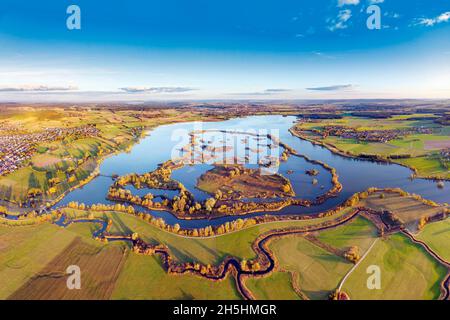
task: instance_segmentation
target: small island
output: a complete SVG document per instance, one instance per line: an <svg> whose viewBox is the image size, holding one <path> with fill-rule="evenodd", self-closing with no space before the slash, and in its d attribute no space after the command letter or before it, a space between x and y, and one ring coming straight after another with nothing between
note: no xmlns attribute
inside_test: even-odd
<svg viewBox="0 0 450 320"><path fill-rule="evenodd" d="M219 199L223 200L249 198L282 198L295 196L290 181L286 178L279 174L267 175L260 174L260 170L246 168L240 165L217 165L212 169L201 175L197 182L197 188L214 195Z"/></svg>

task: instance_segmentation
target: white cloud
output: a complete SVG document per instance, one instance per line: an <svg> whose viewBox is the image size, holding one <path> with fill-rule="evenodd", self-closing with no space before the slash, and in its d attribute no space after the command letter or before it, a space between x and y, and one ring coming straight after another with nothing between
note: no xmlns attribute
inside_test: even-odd
<svg viewBox="0 0 450 320"><path fill-rule="evenodd" d="M263 91L267 93L272 93L287 92L291 91L291 89L275 88L270 88L272 89L267 89Z"/></svg>
<svg viewBox="0 0 450 320"><path fill-rule="evenodd" d="M428 27L433 26L436 24L442 23L450 21L450 11L446 12L445 12L436 17L432 18L421 18L417 19L417 21L416 25L421 25L426 26Z"/></svg>
<svg viewBox="0 0 450 320"><path fill-rule="evenodd" d="M334 31L337 29L345 29L348 27L346 23L350 18L351 18L352 14L351 10L347 9L343 9L345 10L340 10L338 14L336 19L331 20L331 25L327 27L330 31Z"/></svg>
<svg viewBox="0 0 450 320"><path fill-rule="evenodd" d="M446 12L442 14L437 17L437 21L438 23L445 22L449 21L450 19L450 12Z"/></svg>
<svg viewBox="0 0 450 320"><path fill-rule="evenodd" d="M338 0L338 7L341 7L345 5L358 5L360 1L361 0Z"/></svg>
<svg viewBox="0 0 450 320"><path fill-rule="evenodd" d="M185 87L122 87L124 88L119 88L119 89L128 93L175 93L186 92L195 90L196 89Z"/></svg>
<svg viewBox="0 0 450 320"><path fill-rule="evenodd" d="M61 91L69 91L78 90L78 88L74 86L58 86L38 85L18 85L14 86L4 86L0 87L0 92L40 92Z"/></svg>
<svg viewBox="0 0 450 320"><path fill-rule="evenodd" d="M334 91L347 90L351 90L355 88L355 86L351 84L346 84L344 85L335 85L319 87L312 87L306 88L306 90L313 91Z"/></svg>
<svg viewBox="0 0 450 320"><path fill-rule="evenodd" d="M369 4L377 4L384 3L384 0L369 0Z"/></svg>
<svg viewBox="0 0 450 320"><path fill-rule="evenodd" d="M338 19L344 22L345 22L351 18L351 10L345 9L347 10L341 10L338 15Z"/></svg>

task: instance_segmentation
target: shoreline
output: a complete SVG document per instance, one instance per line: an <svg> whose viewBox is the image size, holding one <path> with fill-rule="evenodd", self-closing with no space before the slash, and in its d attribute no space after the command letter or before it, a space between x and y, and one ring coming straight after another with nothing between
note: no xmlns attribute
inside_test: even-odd
<svg viewBox="0 0 450 320"><path fill-rule="evenodd" d="M77 189L82 187L100 175L100 165L108 158L122 152L138 143L145 137L149 135L153 130L159 127L179 123L188 123L194 121L173 121L164 124L160 124L154 127L144 127L142 134L128 145L124 150L117 150L102 157L96 160L97 166L84 183L79 184L70 188L51 202L50 210L69 193ZM358 159L363 161L368 160L360 157L347 154L334 147L330 147L326 145L303 136L293 131L293 126L287 130L294 136L311 143L314 145L320 146L335 154L348 158ZM306 160L320 165L328 170L326 167L327 165L332 171L334 168L328 166L329 165L318 160L311 160L308 156L299 154L293 154L302 157ZM206 119L206 122L217 122L235 119L241 119L252 116L246 115L242 117L231 116L233 117L222 119ZM412 169L405 165L389 161L390 160L371 160L375 162L387 163L405 167L413 171ZM268 211L264 209L256 210L248 212L244 214L238 214L233 216L244 216L247 214ZM18 218L25 216L36 210L29 207L29 211L14 216ZM270 211L279 211L286 207L296 204L289 203L284 205L280 208ZM200 219L214 219L224 217L220 216L218 217L209 217L197 218ZM425 178L419 177L419 179L430 180L436 181L436 178ZM150 209L148 210L163 211L167 211L163 209ZM193 220L193 218L188 218L185 220ZM47 211L47 208L42 209ZM173 215L177 218L179 216ZM340 188L342 187L339 182ZM278 115L282 116L284 115L280 114ZM344 200L341 204L346 201ZM337 172L336 175L338 177Z"/></svg>
<svg viewBox="0 0 450 320"><path fill-rule="evenodd" d="M169 208L153 207L150 208L142 205L142 197L140 197L141 203L126 199L107 197L108 200L134 205L143 208L147 210L162 211L168 212L177 219L182 220L202 220L206 219L210 220L217 219L229 216L240 216L244 217L251 214L261 212L277 212L289 206L300 206L304 207L319 206L331 198L335 197L341 192L343 187L339 180L339 176L335 168L320 160L311 159L309 156L299 153L294 149L285 143L277 139L276 143L291 155L296 157L301 158L310 163L320 166L331 174L331 183L332 187L324 193L318 195L312 200L290 197L278 201L270 202L250 202L238 201L241 199L234 199L243 204L256 206L256 208L232 212L220 213L217 208L214 214L210 215L206 214L191 216L185 213L181 215ZM171 160L168 160L159 166L161 167L172 162L172 165L167 168L174 170L181 168L185 165L183 161L175 163ZM270 134L266 136L275 142L275 139ZM228 132L224 130L208 130L213 131ZM192 152L190 152L184 157L190 157ZM242 132L236 131L232 132L242 134ZM274 207L264 207L264 205L272 206ZM189 135L197 133L195 131ZM206 131L202 129L201 133ZM289 178L289 185L291 185Z"/></svg>
<svg viewBox="0 0 450 320"><path fill-rule="evenodd" d="M52 208L59 202L69 193L77 189L81 188L85 185L90 182L94 179L101 175L100 171L100 167L105 160L115 155L125 152L130 148L134 146L140 142L144 138L149 135L155 129L162 126L175 124L178 123L188 123L193 121L169 121L169 122L156 125L152 127L144 126L142 132L139 136L129 141L124 149L119 149L100 157L96 159L96 166L92 172L83 181L78 184L73 186L66 190L56 198L50 201L46 200L42 200L42 202L47 202L51 204L49 207ZM37 208L25 207L20 207L16 205L14 201L1 199L1 200L8 203L15 204L15 207L24 211L24 212L18 214L17 217L26 215L31 212L36 211ZM206 122L218 122L230 119L212 119ZM45 208L44 203L41 203L40 210L46 210L49 208ZM11 208L7 208L8 210Z"/></svg>
<svg viewBox="0 0 450 320"><path fill-rule="evenodd" d="M407 168L412 171L414 175L414 179L419 179L430 180L435 182L444 181L450 181L450 178L442 178L444 177L439 178L430 176L426 176L418 175L418 170L405 164L400 163L396 162L391 159L378 158L374 159L366 158L360 156L347 153L343 151L332 145L312 139L301 134L296 132L292 129L295 127L291 127L289 130L293 136L295 136L300 139L307 141L313 144L313 145L322 147L328 150L334 154L344 157L352 159L371 161L375 162L392 164L401 166Z"/></svg>
<svg viewBox="0 0 450 320"><path fill-rule="evenodd" d="M440 207L448 210L449 206L440 205L417 195L409 193L398 188L371 188L354 194L348 198L341 204L325 211L307 215L265 215L241 219L243 223L243 228L235 229L221 233L215 232L227 223L212 227L211 225L203 227L190 229L185 228L181 228L175 233L171 225L160 226L155 224L153 219L147 221L141 214L145 215L145 212L136 211L130 214L126 209L122 211L111 208L102 210L92 210L89 208L77 210L85 211L87 216L90 212L119 212L131 215L143 220L162 231L167 232L173 235L185 238L196 239L202 239L215 238L221 236L230 234L251 228L255 226L276 223L302 221L309 221L334 216L340 212L353 207L360 201L377 192L382 192L396 194L406 197L413 197L418 201L429 206ZM200 231L210 228L214 231L214 235L200 235ZM199 235L192 235L195 229ZM66 209L74 209L67 206ZM149 213L151 218L153 218Z"/></svg>

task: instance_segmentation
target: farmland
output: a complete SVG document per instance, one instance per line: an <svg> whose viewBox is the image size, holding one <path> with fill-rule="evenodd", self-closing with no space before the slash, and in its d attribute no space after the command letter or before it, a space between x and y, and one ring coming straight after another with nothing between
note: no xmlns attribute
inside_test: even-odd
<svg viewBox="0 0 450 320"><path fill-rule="evenodd" d="M161 142L171 134L171 126L158 125L204 119L215 121L241 116L239 107L212 117L204 108L189 108L180 110L151 108L146 110L101 108L81 111L73 107L55 108L17 112L11 109L1 121L10 124L0 134L8 137L12 134L26 135L28 142L36 134L57 138L32 144L19 168L0 176L0 288L0 299L290 299L323 300L334 298L367 299L439 299L445 290L443 280L448 274L448 209L445 183L438 188L433 180L409 179L409 169L385 163L399 177L386 187L378 187L376 175L384 169L379 163L354 161L347 156L378 154L390 161L421 161L434 155L440 164L442 149L446 147L448 128L433 121L434 117L414 113L373 120L349 114L335 119L295 117L297 109L282 109L288 117L276 116L240 118L212 123L220 128L245 123L272 123L285 129L283 138L295 147L299 157L280 156L284 174L260 175L259 170L242 165L186 166L167 158L172 146ZM232 207L238 202L247 205L257 197L258 210L211 215L227 200ZM81 290L67 290L68 265L78 265L82 271ZM381 289L369 290L366 284L368 266L379 266L381 273ZM282 197L292 200L285 207L262 210L265 199ZM209 211L200 202L201 216L187 210L197 206L192 195L204 197L211 207ZM334 154L329 156L326 149L313 147L308 140L335 144ZM400 186L413 187L436 201L402 190ZM319 164L333 172L333 180L313 168ZM353 186L366 179L375 183L367 189ZM342 187L329 196L326 187L334 184ZM372 121L377 121L377 130L370 130ZM394 157L409 152L411 158ZM298 134L307 135L298 145ZM322 129L329 133L326 137L319 135ZM359 163L366 169L357 172ZM106 162L107 174L101 167ZM111 194L125 195L116 199ZM288 131L294 124L293 135Z"/></svg>
<svg viewBox="0 0 450 320"><path fill-rule="evenodd" d="M44 299L108 299L113 291L118 275L121 271L126 258L126 254L123 247L117 246L100 247L83 242L81 238L77 238L37 274L9 297L11 299L33 299L31 300ZM83 272L83 288L80 290L67 290L66 280L67 280L66 268L71 265L77 265Z"/></svg>
<svg viewBox="0 0 450 320"><path fill-rule="evenodd" d="M304 237L297 237L293 238L285 238L278 240L272 244L271 248L276 255L280 262L280 270L287 271L298 274L298 279L290 281L297 281L296 285L308 299L327 299L329 295L338 285L343 276L351 269L352 264L340 255L336 255L336 252L331 252ZM374 228L368 221L363 218L358 218L350 223L328 231L324 231L315 236L319 241L332 246L336 248L344 250L351 246L358 246L363 254L376 237L376 232ZM249 280L248 286L257 292L256 296L265 296L272 290L278 290L285 286L283 282L283 276L279 275L275 277L270 276L272 286L267 287L257 283L265 281L257 278ZM277 283L279 287L274 284Z"/></svg>
<svg viewBox="0 0 450 320"><path fill-rule="evenodd" d="M78 299L82 298L97 299L179 299L183 298L212 299L239 299L234 280L230 276L219 282L214 282L191 275L168 275L157 257L137 255L125 244L118 243L103 244L90 238L98 226L80 223L71 225L65 229L49 224L15 228L5 227L1 228L3 245L0 251L0 258L7 262L1 273L17 280L2 287L3 298L60 299ZM342 255L351 247L357 246L361 255L367 251L377 237L376 228L364 217L358 217L350 222L336 228L299 236L284 237L272 242L270 248L279 262L279 267L273 274L260 278L246 278L245 284L257 299L326 299L354 265ZM335 219L340 215L348 213L348 209L332 216L313 220L269 223L213 238L185 238L162 230L135 216L117 212L93 212L94 217L112 220L110 234L129 234L134 232L150 243L167 245L172 255L180 262L197 262L216 265L229 255L243 259L255 259L255 253L251 246L258 235L278 228L312 226ZM406 292L417 276L424 279L412 294L399 295L384 289L380 296L397 299L407 298L420 299L430 299L439 297L439 281L446 273L444 268L438 264L420 247L411 243L405 236L391 235L375 244L361 265L356 268L344 284L344 291L353 299L373 298L373 294L361 290L358 277L365 279L365 263L383 263L387 281L396 274L398 268L402 269L402 277L396 285L400 292ZM64 289L66 278L63 270L69 260L84 267L85 272L86 290L70 292ZM24 237L31 232L35 235L14 249L4 243L8 237ZM424 235L445 230L445 221L427 224ZM67 209L68 217L81 217L86 215L84 211ZM32 259L30 249L39 258L31 264L22 262L25 257ZM23 254L8 258L8 252L18 252ZM415 267L411 269L406 263L410 258ZM57 236L59 246L48 245L54 241ZM437 244L445 251L445 243L441 241ZM430 227L436 227L438 231L428 231ZM44 288L50 287L57 289L50 291ZM385 198L388 204L393 200ZM31 297L27 292L35 292ZM45 237L48 242L40 240Z"/></svg>
<svg viewBox="0 0 450 320"><path fill-rule="evenodd" d="M364 261L357 267L344 284L343 289L353 299L436 299L440 292L439 288L440 282L448 271L443 267L437 264L422 248L412 244L404 235L397 234L385 239L377 242L374 247ZM382 277L380 290L368 290L366 283L367 277L366 268L371 265L376 265L380 267Z"/></svg>
<svg viewBox="0 0 450 320"><path fill-rule="evenodd" d="M113 293L110 299L177 299L181 300L202 299L241 299L236 291L234 280L230 277L220 282L214 282L191 275L182 275L176 276L168 275L161 265L157 258L149 256L144 256L130 255L127 260L117 282Z"/></svg>
<svg viewBox="0 0 450 320"><path fill-rule="evenodd" d="M0 294L0 298L4 299L12 294L47 265L75 239L76 234L61 229L55 225L47 224L36 226L29 226L17 228L5 227L0 227L0 241L1 245L0 258L1 263L0 276L1 287Z"/></svg>
<svg viewBox="0 0 450 320"><path fill-rule="evenodd" d="M134 317L135 304L142 306L144 315L159 320L235 318L285 319L304 316L304 306L314 308L314 317L334 307L350 309L331 313L335 316L365 315L343 300L450 300L450 1L339 0L237 1L26 1L2 0L0 14L0 300L12 305L14 317L55 301L64 309L46 308L45 316L56 312L60 318L80 312L85 316L109 318L108 312ZM419 302L408 308L396 303L394 308L410 319L405 311L419 310ZM92 310L71 307L85 301L103 305ZM378 308L372 313L392 315L388 308Z"/></svg>
<svg viewBox="0 0 450 320"><path fill-rule="evenodd" d="M416 170L419 177L427 177L449 179L450 175L448 169L448 158L441 153L448 148L448 137L450 133L448 126L439 125L431 119L429 114L412 114L407 116L396 116L380 119L374 119L361 117L345 116L341 119L311 120L301 120L294 129L300 132L306 138L336 149L350 156L371 156L383 160L387 160L405 165ZM384 130L387 141L368 141L358 139L358 133L371 132L375 128L382 134ZM333 135L323 135L324 129L328 127L355 129L354 138L350 135L339 136ZM402 132L402 130L408 134L395 136L392 140L388 138L391 132ZM410 131L418 129L417 133Z"/></svg>
<svg viewBox="0 0 450 320"><path fill-rule="evenodd" d="M450 218L445 220L434 223L429 224L425 226L423 230L417 235L417 238L425 242L443 258L448 261L450 260L450 254L448 249L448 245L449 237L448 233L450 229Z"/></svg>
<svg viewBox="0 0 450 320"><path fill-rule="evenodd" d="M105 217L112 219L111 233L116 234L136 232L146 241L152 243L162 243L168 246L172 251L173 257L179 261L197 261L206 264L218 264L226 255L250 259L254 258L255 254L251 246L255 238L260 234L273 229L293 226L303 227L329 221L349 211L347 210L334 216L311 220L298 221L276 222L260 225L253 226L241 231L223 235L218 237L208 238L187 238L163 231L139 218L132 216L115 212L97 213L93 216ZM68 227L70 231L73 227L87 236L90 230L81 226L75 225ZM75 212L78 215L83 212ZM237 247L235 243L241 244Z"/></svg>
<svg viewBox="0 0 450 320"><path fill-rule="evenodd" d="M60 140L33 141L33 142L24 141L24 147L30 148L27 152L17 155L18 159L23 159L6 169L9 174L0 176L0 199L17 211L24 205L31 205L36 208L61 197L66 192L84 183L93 177L101 159L116 152L125 150L138 140L144 129L149 129L162 123L169 123L199 119L203 115L190 113L186 115L167 110L160 112L143 112L130 115L131 112L107 110L87 110L81 111L76 108L70 108L64 111L60 108L44 109L27 108L20 111L9 111L0 115L0 121L6 122L12 127L25 133L18 137L39 133L49 128L69 131L62 135ZM90 137L79 137L70 133L73 128L93 124L100 134ZM0 137L8 138L9 131L5 131ZM154 120L157 115L159 120Z"/></svg>
<svg viewBox="0 0 450 320"><path fill-rule="evenodd" d="M410 230L416 230L419 222L421 218L428 219L443 212L444 208L441 206L430 206L419 201L412 196L408 196L402 197L397 194L389 193L374 193L364 200L362 204L367 207L379 210L385 210L390 211L404 223Z"/></svg>

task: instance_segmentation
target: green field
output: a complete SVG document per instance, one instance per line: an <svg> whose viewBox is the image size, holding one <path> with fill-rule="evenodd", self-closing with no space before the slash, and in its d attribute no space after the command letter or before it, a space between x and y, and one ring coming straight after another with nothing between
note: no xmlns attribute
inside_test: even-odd
<svg viewBox="0 0 450 320"><path fill-rule="evenodd" d="M311 299L327 299L330 292L338 286L340 280L351 267L353 265L343 258L330 253L301 237L285 238L276 241L271 247L280 262L280 269L287 270L299 273L299 281L298 285L304 294ZM279 283L280 287L283 284Z"/></svg>
<svg viewBox="0 0 450 320"><path fill-rule="evenodd" d="M120 274L111 298L114 299L178 299L182 300L201 299L241 299L240 294L236 291L234 278L230 277L220 282L214 282L197 276L189 275L168 275L161 265L159 258L152 256L142 256L130 253Z"/></svg>
<svg viewBox="0 0 450 320"><path fill-rule="evenodd" d="M325 138L316 134L305 131L307 137L333 147L348 154L355 156L366 154L377 155L384 158L391 156L410 154L411 158L405 159L392 159L393 162L399 163L418 170L418 176L446 178L450 179L450 172L448 166L448 161L445 165L438 152L446 147L439 147L432 144L435 142L448 142L450 134L450 127L439 125L430 120L408 120L408 118L425 117L431 116L426 114L414 114L406 116L396 116L386 119L369 119L356 117L346 116L342 119L324 120L302 123L297 126L307 131L313 129L321 131L325 126L334 125L345 126L360 130L382 130L405 129L415 127L432 128L436 131L431 134L413 134L389 141L385 143L359 141L349 138L343 138L335 136L329 136Z"/></svg>
<svg viewBox="0 0 450 320"><path fill-rule="evenodd" d="M37 274L66 248L76 237L81 236L83 240L91 245L101 247L106 245L92 239L92 233L98 226L82 223L84 224L74 224L65 229L52 224L44 224L36 226L16 227L0 227L0 299L5 299L17 290L27 281ZM120 273L112 298L119 299L173 299L178 298L183 299L210 299L214 298L221 299L239 299L240 295L236 291L233 277L220 282L213 282L193 275L173 276L168 275L162 266L158 258L150 256L140 256L130 252L123 268ZM123 246L123 243L110 243L106 246L116 245Z"/></svg>
<svg viewBox="0 0 450 320"><path fill-rule="evenodd" d="M399 233L377 242L365 258L351 274L343 286L343 290L349 294L351 299L437 299L440 293L440 281L446 276L446 269L439 264L420 247L415 245L407 238ZM299 280L298 287L309 299L327 299L330 292L337 288L340 282L353 266L350 262L323 249L301 237L287 237L273 242L270 246L279 260L280 269L267 278L253 278L245 282L257 298L273 298L279 290L281 298L287 298L293 295L298 298L290 282L289 273L278 272L281 270L299 273ZM362 257L376 239L376 231L373 225L366 219L359 217L352 222L334 229L324 231L317 234L317 239L334 247L344 249L350 246L358 246ZM379 265L381 269L382 283L382 290L367 290L366 282L369 275L366 272L367 267L374 264ZM434 243L444 251L445 244L443 231L449 226L444 224L434 227L430 225L429 233L442 232L442 238ZM286 292L286 285L291 289Z"/></svg>
<svg viewBox="0 0 450 320"><path fill-rule="evenodd" d="M5 299L16 290L20 288L26 281L36 274L42 269L68 245L74 240L77 234L70 232L50 223L37 226L13 227L8 227L0 226L0 299ZM98 246L101 243L96 242Z"/></svg>
<svg viewBox="0 0 450 320"><path fill-rule="evenodd" d="M421 249L402 236L395 235L378 242L363 262L348 279L343 288L353 299L378 298L382 295L387 298L436 298L439 293L439 281L446 272ZM276 239L269 245L280 262L280 268L267 277L246 279L246 285L258 299L301 299L293 288L291 274L297 274L296 285L307 298L314 299L326 299L353 265L345 259L300 236ZM127 244L116 242L105 244L92 239L92 233L100 226L90 223L71 224L64 229L51 224L22 227L0 227L0 298L8 297L21 287L24 283L37 274L57 256L77 237L94 246L124 246L129 248ZM235 287L234 279L230 277L220 282L212 282L194 275L173 276L166 273L157 257L136 255L130 251L117 279L111 298L117 299L240 299ZM128 234L136 232L147 241L166 244L176 260L218 264L227 255L248 259L255 257L251 245L259 234L275 228L313 224L331 218L291 222L280 222L251 227L235 233L207 239L184 238L161 230L136 217L122 213L98 213L94 215L113 219L112 233ZM358 246L363 254L375 238L374 228L365 218L359 217L342 226L314 234L319 241L332 247L344 250L350 246ZM365 270L368 264L381 264L384 284L393 282L398 290L390 293L391 287L374 296L361 292L360 282L367 278ZM433 236L449 226L442 225L434 230L428 229L435 226L429 224L422 236ZM413 294L405 294L411 291L411 283L418 283ZM445 248L445 236L436 245ZM81 211L67 210L72 215L80 215Z"/></svg>
<svg viewBox="0 0 450 320"><path fill-rule="evenodd" d="M351 269L353 264L342 257L329 252L302 237L286 237L273 242L270 247L279 260L280 270L290 271L299 274L299 281L298 285L300 289L309 299L327 299L331 291L337 288L341 280L347 272ZM344 249L350 246L357 245L363 254L372 243L376 236L376 231L373 225L367 220L360 216L349 223L340 227L320 232L317 237L321 242L326 243L334 247ZM247 285L257 297L266 297L274 294L279 290L286 290L286 281L285 279L288 274L281 275L277 272L267 278L258 279L258 278L246 280ZM296 293L290 284L289 285L291 295Z"/></svg>
<svg viewBox="0 0 450 320"><path fill-rule="evenodd" d="M351 222L334 229L326 230L319 233L317 237L320 241L341 249L345 249L352 246L357 246L360 248L360 252L363 253L368 249L377 237L377 230L371 222L364 218L359 216Z"/></svg>
<svg viewBox="0 0 450 320"><path fill-rule="evenodd" d="M60 143L56 149L48 148L47 152L43 154L37 154L32 157L29 165L21 168L6 176L0 177L0 198L10 200L16 202L22 202L26 200L28 191L32 188L36 188L44 191L44 200L46 201L56 197L72 187L77 185L94 171L97 166L95 159L98 155L99 148L101 148L107 153L111 153L114 149L104 142L96 138L91 138L87 139L80 139L68 144L64 145ZM59 178L60 182L55 186L56 192L51 195L46 193L50 187L48 180L52 178ZM69 181L66 171L70 166L75 170L68 176L74 176L75 180ZM92 157L78 164L78 159L82 159L88 155Z"/></svg>
<svg viewBox="0 0 450 320"><path fill-rule="evenodd" d="M427 224L424 228L416 237L421 240L428 244L439 256L447 261L450 261L450 219L448 218L444 220Z"/></svg>
<svg viewBox="0 0 450 320"><path fill-rule="evenodd" d="M278 263L278 268L270 275L258 278L245 278L245 284L257 299L327 299L349 273L342 289L353 299L437 299L440 293L440 283L449 270L443 267L420 246L416 245L400 232L380 238L374 224L365 218L358 216L343 225L320 232L277 238L268 244ZM64 266L72 260L84 262L88 295L82 297L122 299L241 299L234 278L230 275L222 281L214 282L195 275L169 275L164 269L159 257L134 254L129 242L116 241L104 242L94 240L92 235L100 226L94 223L74 223L64 229L48 222L26 226L0 226L0 299L11 297L45 297L58 279L61 296L65 297ZM19 111L9 110L7 114L0 115L0 119L17 126L25 133L39 132L48 127L62 128L93 124L100 130L100 136L85 138L66 136L62 140L35 144L36 150L20 169L0 178L0 200L21 204L31 197L28 193L32 188L43 191L42 203L52 200L71 188L78 186L93 172L104 157L118 151L127 149L137 140L142 128L149 129L162 124L204 119L215 120L208 112L179 109L163 110L149 108L145 110L100 109L52 108L38 110L30 107ZM252 260L257 256L252 247L257 237L274 229L311 226L330 221L350 212L353 207L324 218L265 223L227 234L206 238L192 238L165 231L134 215L113 211L106 212L62 209L70 218L92 216L113 221L109 233L116 235L130 235L136 232L146 243L166 245L175 262L189 262L217 265L230 256L243 260ZM439 155L441 142L449 141L450 128L439 125L428 119L408 120L409 117L430 117L431 115L394 116L388 119L369 119L347 116L342 119L310 121L298 125L305 129L320 129L327 125L343 125L361 130L424 127L438 129L432 134L415 134L383 143L369 143L335 137L323 138L310 132L308 137L335 147L351 155L374 154L387 158L393 155L411 154L412 158L393 161L419 169L419 175L450 178L449 172ZM378 191L356 204L379 210L391 210L411 230L416 231L417 222L423 217L429 218L441 212L444 208L427 205L411 196L386 193L381 197ZM427 224L417 237L425 242L443 258L450 260L449 243L450 219ZM367 290L367 268L370 264L380 266L382 288L378 290ZM360 257L369 254L351 271L355 264L345 258L345 254L351 247L358 247ZM6 224L35 223L40 219L30 217L15 222L2 220ZM11 203L12 212L22 210ZM104 288L102 293L96 291L101 284ZM218 117L227 118L225 112Z"/></svg>
<svg viewBox="0 0 450 320"><path fill-rule="evenodd" d="M292 282L291 275L287 272L274 271L270 276L265 277L256 279L254 278L249 278L244 282L248 288L254 295L257 300L296 300L301 299L294 290L293 291L291 280Z"/></svg>
<svg viewBox="0 0 450 320"><path fill-rule="evenodd" d="M206 264L216 264L220 262L227 256L233 256L241 258L251 259L255 257L255 253L251 247L251 245L259 234L263 233L269 230L289 226L302 226L311 225L336 218L336 216L310 220L271 223L253 226L247 229L232 233L212 238L187 238L164 231L136 217L122 213L108 213L105 215L114 221L110 233L129 234L136 232L145 240L151 243L162 243L168 246L175 258L180 261L199 262ZM102 217L104 213L96 213L96 216ZM73 211L68 209L68 212Z"/></svg>
<svg viewBox="0 0 450 320"><path fill-rule="evenodd" d="M446 268L437 263L422 247L415 245L405 236L401 234L396 234L384 239L378 241L367 256L349 277L343 286L343 291L349 294L350 298L358 300L361 299L380 300L397 299L435 299L439 297L440 293L440 282L445 276L447 272ZM381 289L367 289L367 281L369 275L365 270L371 265L378 265L381 271Z"/></svg>

